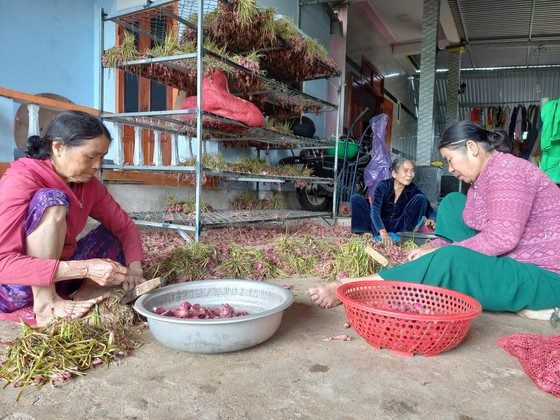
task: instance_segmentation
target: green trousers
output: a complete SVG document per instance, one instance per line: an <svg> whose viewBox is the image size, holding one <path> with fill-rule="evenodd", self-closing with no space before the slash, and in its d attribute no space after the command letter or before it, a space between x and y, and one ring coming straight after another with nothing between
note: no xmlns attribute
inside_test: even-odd
<svg viewBox="0 0 560 420"><path fill-rule="evenodd" d="M384 280L403 281L433 285L457 291L477 299L485 310L500 311L516 311L526 308L536 310L560 306L560 275L537 266L520 262L508 257L488 256L461 246L444 246L420 258L393 268L381 270L379 274ZM447 195L440 203L435 234L451 242L459 241L474 236L477 232L464 224L462 214L466 201L466 195L456 192Z"/></svg>

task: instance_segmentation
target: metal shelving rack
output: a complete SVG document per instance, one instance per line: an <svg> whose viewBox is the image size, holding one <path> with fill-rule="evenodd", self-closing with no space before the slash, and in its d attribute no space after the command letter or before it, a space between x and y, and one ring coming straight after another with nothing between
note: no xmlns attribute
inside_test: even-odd
<svg viewBox="0 0 560 420"><path fill-rule="evenodd" d="M328 217L330 213L324 213L294 210L216 211L209 213L201 213L202 178L203 174L241 182L263 182L278 183L304 181L311 181L315 183L336 183L336 178L300 177L236 173L203 168L201 161L203 140L245 142L258 149L316 148L321 149L333 146L331 141L282 134L266 128L250 128L239 122L202 110L202 84L204 59L219 60L224 66L244 73L247 79L257 83L259 89L247 91L232 86L231 93L244 99L259 98L265 104L296 104L302 112L338 112L336 133L339 131L340 104L335 105L290 88L279 82L262 76L209 50L203 49L203 21L205 13L216 7L219 0L147 0L145 5L121 10L111 14L102 13L100 34L102 47L104 43L105 22L110 22L160 43L164 40L134 24L136 20L158 17L171 18L175 25L173 30L177 31L178 40L180 28L196 29L197 53L158 57L148 57L119 63L118 68L128 72L132 72L178 89L184 89L184 85L174 83L196 67L196 85L197 110L175 110L111 114L102 112L100 116L104 121L177 135L183 135L196 138L196 166L163 165L151 166L104 164L100 174L101 178L104 169L131 170L157 172L195 173L195 191L196 209L194 215L165 212L143 212L131 213L137 224L173 229L186 239L191 240L185 232L192 232L197 243L203 226L212 227L234 224L293 220L317 217ZM141 66L156 66L168 73L174 73L170 80L162 81L152 75L141 74ZM105 68L101 67L100 98L103 107L103 77ZM193 24L189 19L195 13L197 18L197 25ZM340 93L340 73L336 73L339 80L338 90Z"/></svg>

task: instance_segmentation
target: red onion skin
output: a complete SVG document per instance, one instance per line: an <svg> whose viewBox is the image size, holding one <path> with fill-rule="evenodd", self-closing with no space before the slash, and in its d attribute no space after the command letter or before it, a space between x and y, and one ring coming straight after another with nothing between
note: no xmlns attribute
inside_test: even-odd
<svg viewBox="0 0 560 420"><path fill-rule="evenodd" d="M170 312L172 313L174 317L183 318L188 318L189 316L189 311L185 309L180 309L180 308L178 309Z"/></svg>
<svg viewBox="0 0 560 420"><path fill-rule="evenodd" d="M232 306L228 304L221 304L221 308L213 308L205 307L199 304L194 304L192 305L188 302L182 302L178 307L170 310L160 307L153 308L153 313L164 316L187 319L210 319L229 318L249 315L248 311L238 311L236 312Z"/></svg>
<svg viewBox="0 0 560 420"><path fill-rule="evenodd" d="M188 311L192 307L190 303L188 302L184 302L179 305L179 308L183 310L187 310Z"/></svg>

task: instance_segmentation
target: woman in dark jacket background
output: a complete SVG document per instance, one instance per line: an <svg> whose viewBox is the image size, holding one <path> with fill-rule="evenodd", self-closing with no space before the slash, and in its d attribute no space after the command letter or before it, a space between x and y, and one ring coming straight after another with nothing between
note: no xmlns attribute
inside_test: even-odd
<svg viewBox="0 0 560 420"><path fill-rule="evenodd" d="M350 199L350 205L352 214L351 223L351 231L358 234L371 233L384 243L391 244L396 237L393 233L400 232L409 232L419 225L424 218L423 226L431 229L435 227L436 213L427 198L422 192L412 181L415 175L415 165L412 160L397 156L393 161L391 167L392 178L387 179L379 182L376 188L370 205L362 195L354 194Z"/></svg>

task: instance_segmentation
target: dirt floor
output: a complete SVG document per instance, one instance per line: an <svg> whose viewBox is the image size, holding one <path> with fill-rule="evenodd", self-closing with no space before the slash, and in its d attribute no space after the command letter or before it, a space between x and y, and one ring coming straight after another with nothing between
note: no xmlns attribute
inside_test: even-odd
<svg viewBox="0 0 560 420"><path fill-rule="evenodd" d="M8 387L0 391L0 419L328 419L549 419L560 419L560 400L538 388L523 371L517 359L502 350L496 342L499 337L518 333L559 334L548 322L526 319L514 314L485 312L475 319L465 340L455 349L435 357L408 357L373 348L351 330L343 329L346 318L343 306L328 310L314 307L304 291L318 279L293 279L295 302L285 312L281 326L275 335L261 345L238 352L219 354L191 354L167 348L155 341L147 329L143 335L144 345L117 364L88 371L87 376L70 379L59 386L27 387L17 402L16 397L21 389ZM19 325L0 321L0 340L4 341L19 335ZM352 341L322 341L341 332L351 335Z"/></svg>

